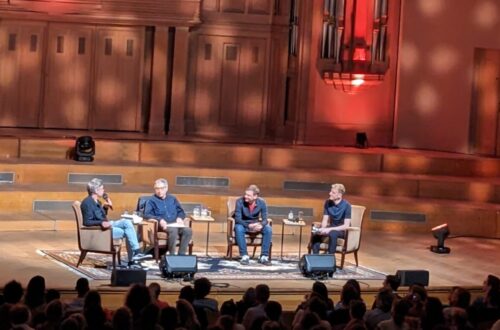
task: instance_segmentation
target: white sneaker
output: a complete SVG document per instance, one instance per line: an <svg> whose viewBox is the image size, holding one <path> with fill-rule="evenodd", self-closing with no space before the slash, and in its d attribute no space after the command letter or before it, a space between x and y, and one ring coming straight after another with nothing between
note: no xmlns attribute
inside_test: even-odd
<svg viewBox="0 0 500 330"><path fill-rule="evenodd" d="M248 265L249 263L250 258L249 257L248 255L245 255L241 257L240 264L244 265Z"/></svg>
<svg viewBox="0 0 500 330"><path fill-rule="evenodd" d="M268 256L267 256L264 255L259 258L259 263L263 264L264 265L270 265L271 263Z"/></svg>

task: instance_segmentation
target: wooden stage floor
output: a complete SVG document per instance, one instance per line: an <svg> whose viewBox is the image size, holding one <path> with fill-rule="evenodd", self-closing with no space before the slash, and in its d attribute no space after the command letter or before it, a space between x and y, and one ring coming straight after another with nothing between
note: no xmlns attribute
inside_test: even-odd
<svg viewBox="0 0 500 330"><path fill-rule="evenodd" d="M427 248L436 241L431 234L389 233L373 231L364 231L359 256L361 265L388 274L393 274L399 269L421 269L430 271L430 288L443 294L452 286L457 285L479 289L484 278L490 273L500 275L500 240L465 237L449 238L445 244L451 248L451 255L440 255L432 253ZM0 232L0 264L2 268L0 272L0 281L4 284L11 279L15 279L26 285L30 278L35 275L45 276L47 287L61 290L64 295L72 295L74 286L79 275L62 267L51 260L38 254L36 250L51 249L78 249L74 231L25 231L23 232ZM311 288L313 281L299 280L270 280L265 282L271 287L273 298L284 303L285 308L293 308L305 293ZM239 299L246 287L258 285L258 281L234 280L229 283L215 283L212 296L222 301L231 298ZM93 280L90 286L108 294L102 299L110 306L120 306L123 299L123 293L127 289L110 287L108 281ZM168 300L174 302L179 290L187 282L177 281L161 281L163 296ZM209 252L221 254L225 251L225 233L211 233ZM372 296L381 285L381 281L360 281L364 294ZM284 250L298 253L298 235L286 235ZM195 253L201 254L205 253L205 232L197 232L195 236ZM337 280L329 280L325 282L333 296L338 297L338 293L344 282ZM278 257L281 239L280 235L274 235L273 256ZM307 235L303 236L302 254L305 252ZM354 262L353 255L348 255L346 260Z"/></svg>

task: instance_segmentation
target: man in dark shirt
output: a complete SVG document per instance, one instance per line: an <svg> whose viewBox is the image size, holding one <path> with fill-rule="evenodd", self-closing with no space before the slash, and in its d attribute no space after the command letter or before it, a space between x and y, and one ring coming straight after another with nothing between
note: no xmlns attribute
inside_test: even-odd
<svg viewBox="0 0 500 330"><path fill-rule="evenodd" d="M152 198L147 201L144 210L144 219L154 219L158 221L158 228L168 233L168 251L171 255L175 255L175 249L177 237L180 237L179 255L186 255L189 243L192 237L192 229L185 225L185 213L176 197L172 195L168 194L168 183L166 179L160 178L155 181L154 185L155 193Z"/></svg>
<svg viewBox="0 0 500 330"><path fill-rule="evenodd" d="M84 226L99 226L104 230L111 228L113 237L115 239L126 238L128 242L127 247L129 259L129 264L131 264L135 261L151 258L152 257L141 253L135 229L131 221L127 219L113 220L109 220L107 217L108 208L112 208L112 202L108 195L105 192L102 180L94 177L87 185L88 196L81 202L81 208ZM105 205L101 204L100 198L105 199Z"/></svg>
<svg viewBox="0 0 500 330"><path fill-rule="evenodd" d="M241 258L240 262L244 265L249 265L249 259L245 235L248 232L262 232L262 240L261 255L259 259L260 263L267 265L271 264L269 258L269 252L271 244L272 234L272 227L268 224L267 211L267 206L265 200L259 197L260 191L256 185L250 185L245 191L245 195L236 201L234 219L235 217L235 233L236 241L238 245ZM261 217L262 221L258 221Z"/></svg>
<svg viewBox="0 0 500 330"><path fill-rule="evenodd" d="M351 204L343 198L345 191L344 185L337 183L331 186L331 190L329 194L329 199L326 200L324 206L324 213L321 226L314 234L312 240L312 250L314 254L318 254L324 237L328 237L328 253L332 254L335 253L337 244L337 238L345 238L345 230L350 226L351 218Z"/></svg>

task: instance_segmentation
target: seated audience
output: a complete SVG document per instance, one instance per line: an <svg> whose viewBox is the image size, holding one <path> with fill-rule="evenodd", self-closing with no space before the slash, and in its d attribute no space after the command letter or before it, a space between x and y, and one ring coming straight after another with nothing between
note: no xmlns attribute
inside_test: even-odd
<svg viewBox="0 0 500 330"><path fill-rule="evenodd" d="M270 296L270 290L268 285L264 284L258 284L255 289L257 305L248 309L245 314L242 322L243 326L247 329L253 324L254 320L261 316L266 317L265 308Z"/></svg>
<svg viewBox="0 0 500 330"><path fill-rule="evenodd" d="M382 321L387 320L391 318L391 309L395 295L393 294L393 290L385 287L382 287L379 291L376 297L375 302L375 307L371 310L367 311L364 316L364 320L367 328L370 329L375 329L378 323Z"/></svg>

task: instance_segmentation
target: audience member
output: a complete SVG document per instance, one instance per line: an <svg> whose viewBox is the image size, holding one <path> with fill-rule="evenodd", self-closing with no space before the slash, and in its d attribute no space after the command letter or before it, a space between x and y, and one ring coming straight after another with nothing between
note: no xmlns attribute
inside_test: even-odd
<svg viewBox="0 0 500 330"><path fill-rule="evenodd" d="M254 320L261 316L266 317L265 308L270 296L270 290L268 285L264 284L258 284L255 289L257 305L248 309L245 314L242 321L243 326L247 329L253 324Z"/></svg>
<svg viewBox="0 0 500 330"><path fill-rule="evenodd" d="M213 312L218 312L218 304L217 300L211 298L207 298L207 295L210 293L212 284L208 278L202 277L194 280L194 288L195 298L193 302L194 306L203 308Z"/></svg>
<svg viewBox="0 0 500 330"><path fill-rule="evenodd" d="M77 297L74 298L74 299L67 303L67 311L70 313L75 312L79 312L83 310L84 300L85 296L90 289L88 279L82 277L77 280L75 287L75 289L77 293Z"/></svg>
<svg viewBox="0 0 500 330"><path fill-rule="evenodd" d="M24 292L24 290L20 282L13 280L12 280L5 284L3 291L4 303L16 304L20 302L23 296Z"/></svg>
<svg viewBox="0 0 500 330"><path fill-rule="evenodd" d="M179 327L182 327L188 330L198 330L202 329L196 314L193 306L187 301L183 299L179 299L176 304L178 315Z"/></svg>
<svg viewBox="0 0 500 330"><path fill-rule="evenodd" d="M384 287L379 290L375 300L375 308L366 312L364 318L365 323L367 328L371 330L376 328L377 324L382 321L387 320L391 318L391 309L393 302L395 296L392 289Z"/></svg>
<svg viewBox="0 0 500 330"><path fill-rule="evenodd" d="M159 299L161 291L161 286L156 282L151 282L148 287L151 295L151 297L154 303L161 309L169 306L168 303Z"/></svg>
<svg viewBox="0 0 500 330"><path fill-rule="evenodd" d="M30 327L31 315L29 308L25 305L21 303L17 303L11 306L9 313L9 317L11 329L27 330L34 328Z"/></svg>
<svg viewBox="0 0 500 330"><path fill-rule="evenodd" d="M129 308L125 306L121 306L123 307L118 308L115 312L112 319L112 328L115 330L132 330L133 328L133 323L132 314Z"/></svg>
<svg viewBox="0 0 500 330"><path fill-rule="evenodd" d="M405 299L394 299L392 308L391 317L389 320L382 321L378 323L376 329L383 330L410 330L409 326L405 323L405 319L411 307L411 303L408 299L404 298Z"/></svg>
<svg viewBox="0 0 500 330"><path fill-rule="evenodd" d="M177 329L179 321L178 312L176 308L171 306L167 307L165 307L161 309L160 316L160 326L162 326L164 330L173 330Z"/></svg>
<svg viewBox="0 0 500 330"><path fill-rule="evenodd" d="M237 323L242 323L244 315L248 309L257 305L256 294L255 288L251 287L249 287L245 292L241 300L236 303L237 311L237 320L236 318Z"/></svg>

